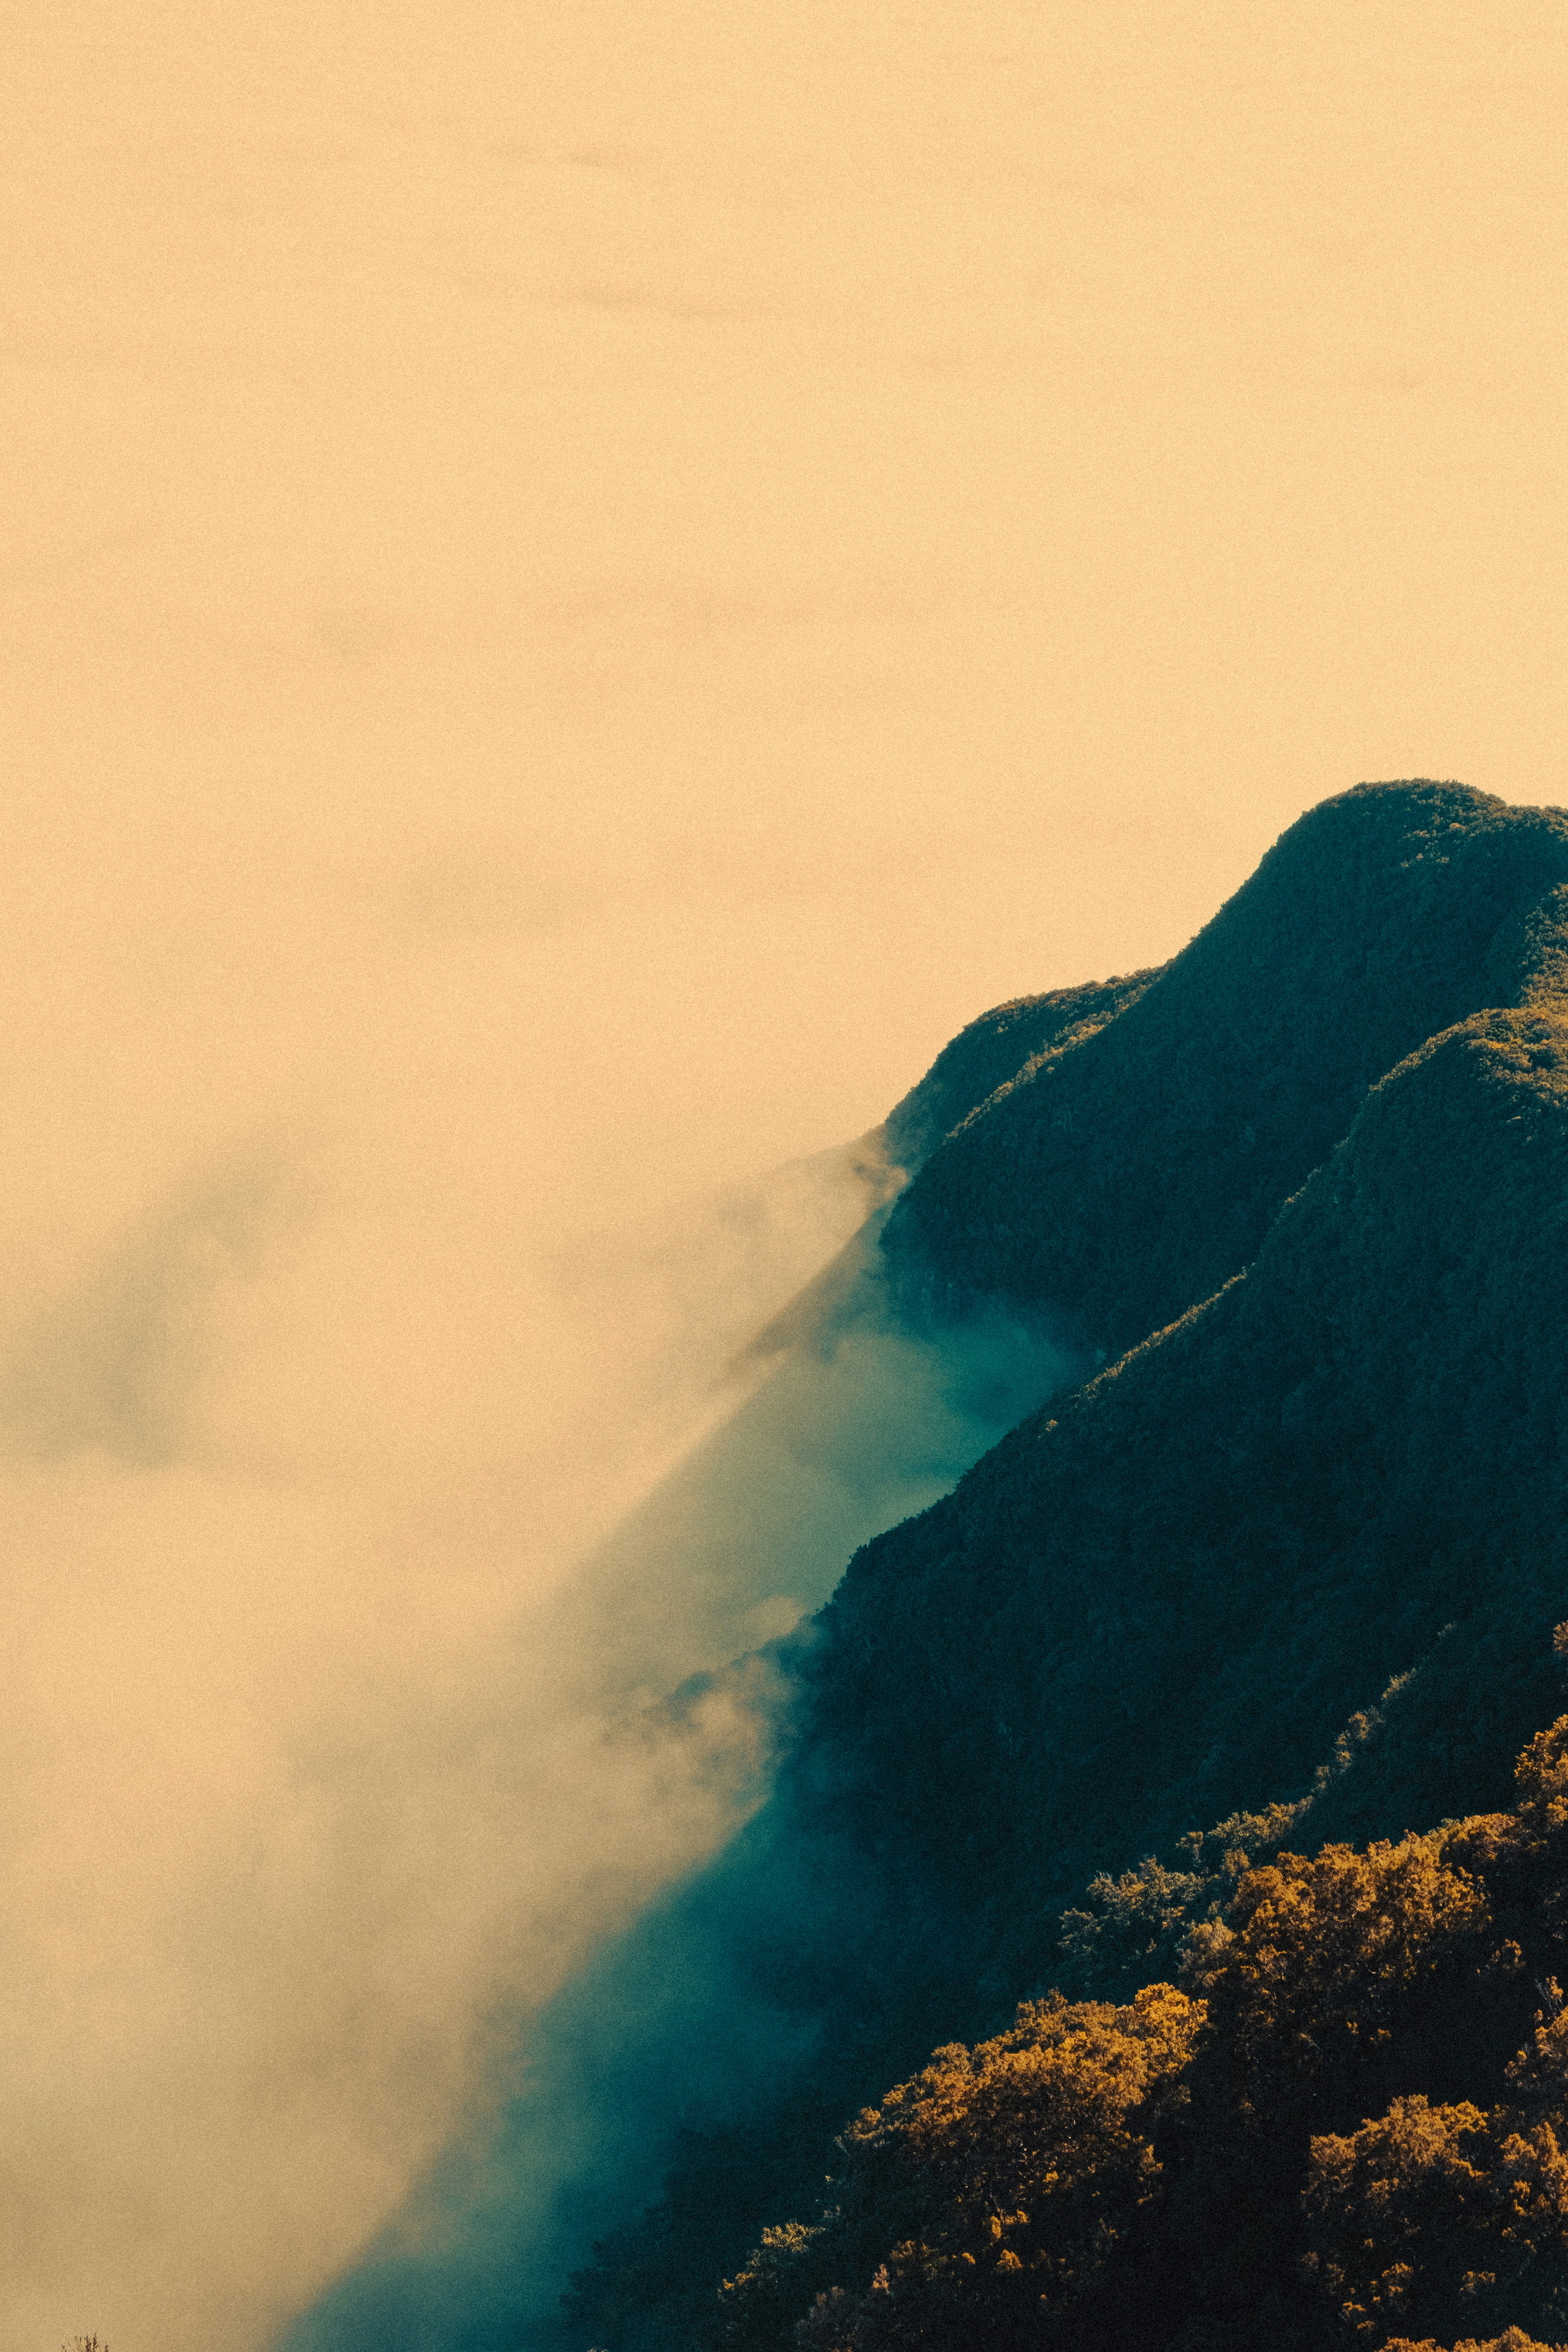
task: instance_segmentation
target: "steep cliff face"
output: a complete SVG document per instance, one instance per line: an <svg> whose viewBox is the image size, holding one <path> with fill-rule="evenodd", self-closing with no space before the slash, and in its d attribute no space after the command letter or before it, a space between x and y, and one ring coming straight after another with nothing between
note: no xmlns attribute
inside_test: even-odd
<svg viewBox="0 0 1568 2352"><path fill-rule="evenodd" d="M1246 885L1169 966L1124 987L1123 1002L1077 991L1094 1026L1050 1024L1002 1008L994 1046L1016 1040L1030 1049L983 1104L947 1132L894 1209L883 1240L906 1297L951 1307L1003 1293L1053 1318L1067 1342L1118 1354L1211 1294L1253 1258L1275 1213L1345 1132L1368 1087L1426 1038L1482 1007L1521 1003L1563 982L1568 820L1561 812L1515 808L1453 783L1361 786L1312 810L1283 836Z"/></svg>

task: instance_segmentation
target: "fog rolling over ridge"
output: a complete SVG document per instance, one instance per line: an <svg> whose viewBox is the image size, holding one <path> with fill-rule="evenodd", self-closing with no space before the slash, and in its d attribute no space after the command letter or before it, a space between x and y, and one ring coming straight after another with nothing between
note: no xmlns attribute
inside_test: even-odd
<svg viewBox="0 0 1568 2352"><path fill-rule="evenodd" d="M704 1676L638 1717L639 1733L699 1763L705 1712L736 1702L759 1740L727 1758L736 1835L664 1885L497 2047L488 2111L472 2110L395 2224L284 2342L295 2352L658 2351L725 2338L783 2351L815 2292L868 2296L866 2344L879 2342L886 2277L860 2242L860 2187L837 2193L847 2119L931 2050L988 2033L1060 1971L1076 1897L1127 1902L1128 1967L1168 1962L1122 1880L1264 1807L1280 1823L1384 1838L1506 1788L1511 1759L1556 1695L1552 1633L1562 1602L1563 989L1568 971L1568 814L1418 778L1352 788L1308 811L1169 964L1003 1003L955 1036L883 1131L910 1178L746 1352L779 1367L549 1605L628 1699L680 1663L660 1622L663 1592L705 1591L709 1622L763 1634L858 1516L929 1493L984 1420L1005 1433L945 1496L860 1547L807 1636ZM1019 2332L997 2336L976 2305L942 2342L1033 2341L1044 2322L1030 2278ZM774 2290L789 2226L837 2267ZM783 1570L763 1600L745 1567L760 1538ZM1078 1362L1027 1331L1081 1334ZM770 1706L787 1703L770 1776ZM755 2310L737 2331L726 2280ZM933 2341L918 2305L904 2342ZM1131 1338L1111 1362L1093 1339Z"/></svg>
<svg viewBox="0 0 1568 2352"><path fill-rule="evenodd" d="M489 1197L442 1202L413 1093L384 1104L373 1132L283 1120L195 1166L51 1286L40 1275L0 1354L0 1497L8 1558L5 2116L0 2158L13 2227L0 2253L0 2343L22 2347L80 2319L124 2346L260 2345L395 2215L452 2136L484 2145L484 2105L512 2082L526 2021L638 1906L731 1834L764 1788L773 1691L765 1667L656 1707L679 1685L773 1639L825 1598L858 1541L939 1494L1058 1366L1023 1334L1000 1330L956 1360L887 1328L851 1238L897 1183L874 1137L616 1226L511 1235ZM806 1279L836 1257L831 1313L755 1344ZM558 2112L546 2142L555 2162L573 2146L574 2117Z"/></svg>
<svg viewBox="0 0 1568 2352"><path fill-rule="evenodd" d="M542 1613L544 1623L574 1626L571 1649L588 1643L595 1687L649 1704L667 1696L689 1674L791 1633L802 1614L826 1599L850 1555L869 1534L926 1507L1003 1432L1082 1365L1026 1319L996 1307L952 1328L910 1326L891 1308L873 1220L834 1260L831 1288L820 1304L808 1290L801 1317L780 1318L733 1369L763 1383L652 1490ZM707 1650L696 1657L685 1629L689 1614L703 1626Z"/></svg>
<svg viewBox="0 0 1568 2352"><path fill-rule="evenodd" d="M395 1096L365 1133L277 1131L192 1172L33 1301L8 1333L0 1376L0 1496L7 1564L5 2181L12 2217L0 2263L0 2341L53 2340L73 2312L132 2343L254 2342L378 2222L446 2127L470 2079L475 2024L501 1987L553 1983L585 1930L584 1872L655 1880L728 1824L722 1798L631 1750L601 1753L589 1674L527 1642L525 1621L590 1540L712 1410L725 1364L754 1327L865 1212L861 1180L834 1161L630 1233L552 1255L549 1233L512 1244L472 1187L434 1223L396 1144L412 1104ZM489 1294L552 1377L550 1390L441 1258L444 1246L484 1260ZM692 1664L709 1654L700 1596L679 1627ZM353 1420L337 1411L339 1366L353 1362ZM615 1282L615 1346L599 1292Z"/></svg>
<svg viewBox="0 0 1568 2352"><path fill-rule="evenodd" d="M788 1725L792 1691L767 1649L710 1674L742 1644L770 1643L827 1596L859 1543L936 1499L1014 1421L1081 1367L1026 1323L993 1312L941 1333L903 1328L888 1308L873 1222L837 1261L825 1306L814 1298L769 1341L778 1359L764 1383L665 1479L534 1618L521 1664L529 1689L571 1678L578 1705L606 1717L605 1751L652 1759L637 1796L668 1880L705 1857L696 1835L675 1846L696 1789L710 1797L700 1829L739 1828L766 1793L775 1728ZM657 1874L623 1856L621 1883L607 1889L602 1852L583 1857L581 1916L596 1930L625 1930L563 1984L542 1978L493 2019L492 2068L477 2103L417 2191L339 2288L282 2340L290 2347L430 2346L498 2340L519 2323L541 2322L552 2339L563 2270L588 2249L596 2189L612 2186L617 2210L639 2181L653 2193L673 2110L720 2120L768 2080L773 2059L794 2049L799 2031L760 2001L722 1942L655 1900ZM542 1782L536 1795L582 1832L584 1794Z"/></svg>
<svg viewBox="0 0 1568 2352"><path fill-rule="evenodd" d="M1041 1400L1091 1368L1030 1311L974 1297L959 1316L928 1319L897 1287L879 1238L905 1176L1032 1051L1083 1038L1141 992L1143 976L1014 1001L970 1023L878 1130L772 1182L853 1181L868 1213L857 1231L729 1362L723 1396L740 1398L532 1614L510 1667L528 1711L591 1724L603 1741L610 1807L634 1832L623 1853L590 1844L555 1895L571 1931L564 1967L504 1987L489 2019L488 2065L478 2094L415 2190L337 2285L279 2341L295 2352L401 2347L556 2341L562 2280L605 2225L656 2189L674 2116L721 2124L786 2072L814 2032L752 1982L734 1922L729 1856L704 1880L690 1874L728 1843L744 1889L759 1857L731 1837L768 1795L776 1733L787 1733L795 1698L783 1637L829 1596L855 1550L874 1533L923 1510ZM743 1896L772 1960L784 1949L797 1872L785 1853L759 1904L754 1882ZM583 1789L540 1773L533 1794L577 1838L592 1815ZM637 1808L659 1861L639 1868Z"/></svg>

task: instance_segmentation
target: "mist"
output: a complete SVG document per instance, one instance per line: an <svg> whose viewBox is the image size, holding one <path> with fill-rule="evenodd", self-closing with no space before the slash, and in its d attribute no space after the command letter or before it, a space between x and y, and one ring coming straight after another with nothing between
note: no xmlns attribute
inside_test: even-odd
<svg viewBox="0 0 1568 2352"><path fill-rule="evenodd" d="M950 1484L1041 1373L1029 1335L992 1334L958 1363L893 1330L877 1299L875 1222L898 1183L875 1131L741 1180L728 1165L757 1134L682 1148L624 1104L608 1157L595 1090L647 1009L621 999L575 1027L576 1120L550 1082L565 1011L607 965L602 925L370 930L358 896L330 873L301 910L234 895L197 961L199 1014L172 1051L167 1003L137 1004L117 968L131 921L37 945L56 1053L13 1073L6 1318L0 1351L0 1507L7 1579L0 1981L5 1985L0 2343L19 2347L95 2328L121 2351L263 2344L399 2219L453 2152L484 2145L536 2016L651 1899L716 1851L762 1799L780 1721L767 1660L658 1709L680 1685L777 1641L827 1594L857 1541ZM162 1031L161 1103L128 1103L124 1066L138 1026ZM827 1268L798 1329L777 1318ZM686 922L664 955L701 961ZM547 2137L559 2157L575 2126L559 2112Z"/></svg>
<svg viewBox="0 0 1568 2352"><path fill-rule="evenodd" d="M791 1719L791 1633L827 1595L859 1542L934 1499L1021 1415L1080 1367L1037 1330L994 1311L942 1331L905 1329L887 1302L872 1218L817 1286L749 1352L772 1364L764 1383L680 1463L529 1622L507 1675L509 1771L542 1721L584 1729L561 1781L539 1773L526 1791L530 1811L553 1822L564 1857L548 1889L576 1966L510 1978L491 2018L487 2075L447 2147L353 2272L285 2341L291 2347L485 2345L552 2322L569 2264L655 2190L676 2119L724 2118L799 2045L801 2023L783 2019L736 1964L735 1916L724 1864L710 1889L693 1874L762 1804ZM504 1874L517 1860L499 1848L494 1865ZM742 1900L757 1921L755 1883Z"/></svg>
<svg viewBox="0 0 1568 2352"><path fill-rule="evenodd" d="M680 1280L626 1244L616 1255L622 1282L641 1264L644 1315L615 1363L556 1266L538 1273L524 1328L551 1380L508 1448L484 1423L487 1387L457 1377L466 1350L486 1360L478 1302L461 1297L442 1313L405 1257L383 1254L380 1281L412 1280L417 1330L364 1327L343 1296L366 1276L319 1166L308 1183L278 1149L193 1180L14 1335L1 1387L8 1452L0 1489L7 1564L6 2174L5 2341L52 2340L72 2311L127 2343L254 2342L386 2212L472 2088L484 2013L504 1993L550 1989L601 1920L723 1832L729 1749L751 1736L717 1706L691 1727L689 1763L602 1745L592 1669L560 1625L541 1639L526 1629L594 1531L710 1405L712 1329L684 1330ZM696 1664L708 1654L702 1601L672 1594L672 1643ZM765 1301L803 1241L797 1223L752 1265ZM339 1355L363 1361L351 1422L326 1410ZM393 1375L395 1351L419 1368L413 1399ZM327 1267L341 1286L334 1316L322 1313ZM833 1238L831 1192L811 1207ZM595 1379L572 1363L591 1343Z"/></svg>

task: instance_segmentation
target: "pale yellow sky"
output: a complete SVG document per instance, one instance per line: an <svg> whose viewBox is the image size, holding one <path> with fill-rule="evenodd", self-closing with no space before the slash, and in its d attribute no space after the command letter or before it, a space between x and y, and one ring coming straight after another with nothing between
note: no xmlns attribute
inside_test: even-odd
<svg viewBox="0 0 1568 2352"><path fill-rule="evenodd" d="M1524 799L1561 796L1563 24L1556 8L754 5L177 7L12 8L4 343L11 488L4 564L9 916L51 1085L115 1024L117 1115L170 1134L223 1044L225 1108L333 1056L338 1025L443 1023L456 997L492 1025L550 971L540 1014L495 1042L575 1125L615 1063L636 1065L683 1175L715 1149L712 1071L742 1166L868 1125L963 1017L1002 994L1168 953L1304 804L1363 776L1437 772ZM566 968L605 1007L563 1055L552 982Z"/></svg>
<svg viewBox="0 0 1568 2352"><path fill-rule="evenodd" d="M1565 25L1557 5L1043 6L1038 0L617 0L611 5L36 0L3 7L0 932L0 1528L11 1575L1 2154L30 2217L0 2286L0 2352L98 2326L121 2352L252 2342L386 2210L450 2112L497 1962L485 1939L396 1969L396 1938L339 1950L305 2029L295 1982L352 1881L342 1824L376 1788L377 1853L456 1912L496 1869L482 1836L424 1881L430 1822L473 1788L428 1726L502 1706L482 1662L501 1626L691 1424L722 1351L844 1229L845 1199L789 1180L739 1255L682 1202L870 1126L964 1018L1008 994L1164 958L1307 804L1365 776L1452 774L1515 800L1568 801L1563 748ZM353 1798L300 1764L345 1718L367 1758ZM372 2054L348 2031L374 1987L390 2025ZM528 1789L478 1814L515 1842ZM264 2017L265 2063L234 2020Z"/></svg>

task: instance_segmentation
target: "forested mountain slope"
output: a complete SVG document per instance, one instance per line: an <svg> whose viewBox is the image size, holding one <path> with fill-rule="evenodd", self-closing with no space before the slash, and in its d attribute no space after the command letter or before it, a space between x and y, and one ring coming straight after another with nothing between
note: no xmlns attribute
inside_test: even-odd
<svg viewBox="0 0 1568 2352"><path fill-rule="evenodd" d="M973 1296L1005 1294L1047 1313L1068 1341L1118 1354L1211 1294L1253 1257L1276 1211L1343 1135L1366 1089L1426 1038L1482 1007L1516 1004L1561 982L1568 929L1568 817L1559 811L1517 808L1454 783L1365 785L1318 805L1285 834L1248 881L1170 965L1121 987L1128 1001L1091 1034L1031 1037L1024 1018L997 1035L1029 1046L993 1094L934 1150L894 1209L883 1240L907 1295L958 1307ZM948 1049L959 1056L982 1022Z"/></svg>
<svg viewBox="0 0 1568 2352"><path fill-rule="evenodd" d="M969 1916L1067 1891L1132 1822L1152 1844L1235 1804L1302 1784L1351 1707L1434 1652L1398 1701L1377 1760L1356 1781L1363 1807L1438 1814L1494 1795L1520 1738L1549 1701L1547 1633L1568 1591L1568 1019L1544 1010L1483 1013L1442 1034L1373 1088L1343 1145L1280 1214L1252 1267L1215 1297L1008 1436L941 1504L862 1549L823 1617L823 1642L807 1662L813 1772L857 1832L950 1889Z"/></svg>
<svg viewBox="0 0 1568 2352"><path fill-rule="evenodd" d="M1512 1757L1557 1697L1551 1630L1568 1606L1568 1017L1546 1007L1479 1014L1430 1042L1371 1092L1343 1144L1279 1216L1253 1267L1178 1323L1003 1440L945 1499L859 1552L801 1666L806 1706L796 1748L771 1808L701 1895L750 1978L758 2011L814 2018L816 2040L795 2092L742 2132L691 2147L655 2220L610 2253L581 2307L608 2345L693 2341L751 2174L777 2217L784 2149L801 2185L833 2163L826 2110L837 2083L842 2113L872 2092L877 2058L985 2030L1008 2001L1059 1975L1058 1912L1085 1882L1236 1808L1299 1796L1346 1719L1394 1683L1379 1734L1315 1801L1310 1835L1389 1836L1505 1801Z"/></svg>
<svg viewBox="0 0 1568 2352"><path fill-rule="evenodd" d="M1568 1717L1561 1718L1521 1754L1512 1808L1358 1852L1342 1844L1303 1855L1229 1851L1225 1918L1184 1941L1179 1983L1155 1982L1119 2003L1049 1997L1024 2003L1005 2032L975 2048L952 2044L848 2123L805 2218L773 2226L720 2293L709 2336L735 2352L967 2352L970 2347L1108 2352L1144 2343L1176 2352L1333 2352L1337 2346L1435 2346L1486 2333L1492 2352L1532 2352L1522 2327L1559 2339L1568 2326L1568 2016L1555 1972L1568 1955Z"/></svg>
<svg viewBox="0 0 1568 2352"><path fill-rule="evenodd" d="M952 1130L984 1108L998 1089L1016 1082L1044 1056L1082 1044L1135 1001L1159 974L1152 970L1124 977L1051 991L994 1007L965 1026L938 1056L931 1068L889 1114L883 1131L889 1160L911 1171L917 1171Z"/></svg>
<svg viewBox="0 0 1568 2352"><path fill-rule="evenodd" d="M526 2077L442 2252L447 2212L315 2314L300 2348L694 2352L734 2320L717 2293L771 2222L815 2223L846 2119L945 2041L993 2038L1052 1986L1124 2011L1141 1983L1170 1973L1197 1885L1212 1911L1213 1846L1259 1853L1257 1826L1181 1845L1183 1834L1249 1809L1314 1853L1331 1839L1389 1839L1508 1802L1511 1759L1561 1703L1551 1629L1568 1614L1568 816L1426 782L1357 788L1303 817L1191 947L1161 970L1005 1004L963 1030L868 1143L913 1173L875 1244L867 1233L757 1343L784 1371L735 1423L772 1426L792 1380L812 1410L779 1424L848 1491L930 1449L900 1400L998 1428L1079 1363L1106 1369L1026 1414L941 1501L863 1546L826 1609L775 1654L789 1681L784 1758L771 1798L719 1859L647 1910L531 2029ZM1275 2339L1233 2311L1192 2345L1272 2352ZM870 1410L834 1445L813 1421L840 1381ZM604 2245L557 2321L561 2267L597 2236ZM730 1432L696 1486L718 1491L736 1463ZM763 1523L748 1507L717 1539L725 1556ZM641 2221L628 2221L670 2155L664 2193Z"/></svg>
<svg viewBox="0 0 1568 2352"><path fill-rule="evenodd" d="M1312 1837L1389 1835L1503 1801L1512 1753L1555 1708L1550 1626L1568 1611L1561 1400L1568 1367L1568 1040L1554 1005L1564 957L1568 820L1446 785L1364 787L1310 814L1186 952L1159 973L1001 1010L948 1049L979 1085L1022 1042L1024 1065L931 1148L942 1108L937 1071L925 1084L924 1165L893 1212L885 1242L910 1313L999 1291L1032 1304L1080 1340L1144 1344L1007 1436L946 1499L860 1552L801 1661L803 1708L795 1752L773 1801L737 1850L686 1897L761 2014L795 2021L807 2055L764 2116L687 2148L660 2206L585 2282L576 2337L616 2347L694 2341L749 2199L755 2228L787 2210L783 2181L819 2177L844 2112L944 2034L993 2032L1011 2001L1062 1972L1058 1914L1088 1880L1233 1809L1300 1795L1346 1719L1396 1681L1377 1736L1313 1807Z"/></svg>

